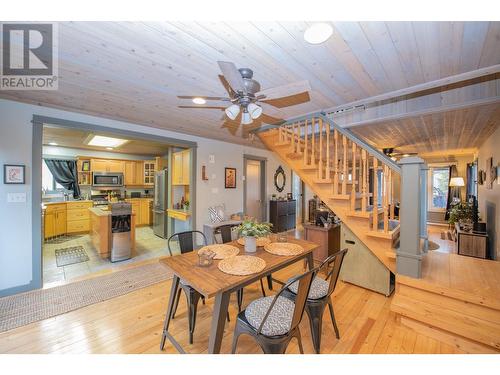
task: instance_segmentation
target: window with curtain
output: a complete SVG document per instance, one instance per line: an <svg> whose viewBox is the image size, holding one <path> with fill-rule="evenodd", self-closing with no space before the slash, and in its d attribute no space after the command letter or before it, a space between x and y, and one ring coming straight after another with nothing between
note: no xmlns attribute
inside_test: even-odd
<svg viewBox="0 0 500 375"><path fill-rule="evenodd" d="M445 211L447 206L448 196L449 167L439 167L437 168L431 168L429 171L429 175L428 182L429 180L428 199L428 206L430 210L439 211Z"/></svg>
<svg viewBox="0 0 500 375"><path fill-rule="evenodd" d="M58 183L57 182L52 174L49 169L45 162L43 162L42 165L42 188L44 191L51 192L62 192L66 190L63 186Z"/></svg>

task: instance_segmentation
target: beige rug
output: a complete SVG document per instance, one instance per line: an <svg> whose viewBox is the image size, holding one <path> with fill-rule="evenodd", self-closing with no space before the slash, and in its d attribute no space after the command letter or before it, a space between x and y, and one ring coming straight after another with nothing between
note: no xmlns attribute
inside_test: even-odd
<svg viewBox="0 0 500 375"><path fill-rule="evenodd" d="M2 332L68 312L93 304L126 294L131 292L172 278L172 271L160 263L153 263L124 270L97 277L47 289L41 289L11 296L0 298L0 332Z"/></svg>

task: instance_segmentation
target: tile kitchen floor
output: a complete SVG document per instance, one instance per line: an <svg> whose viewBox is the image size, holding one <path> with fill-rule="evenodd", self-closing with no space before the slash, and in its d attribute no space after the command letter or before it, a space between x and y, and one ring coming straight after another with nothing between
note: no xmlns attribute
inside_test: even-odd
<svg viewBox="0 0 500 375"><path fill-rule="evenodd" d="M61 283L67 281L100 271L119 267L123 265L168 255L167 241L155 235L151 227L138 227L136 230L136 253L134 257L128 260L112 263L107 259L100 258L91 241L90 235L80 235L61 243L51 243L50 241L43 244L43 281L44 285ZM55 250L74 246L83 246L89 258L88 261L70 265L58 267L56 261Z"/></svg>

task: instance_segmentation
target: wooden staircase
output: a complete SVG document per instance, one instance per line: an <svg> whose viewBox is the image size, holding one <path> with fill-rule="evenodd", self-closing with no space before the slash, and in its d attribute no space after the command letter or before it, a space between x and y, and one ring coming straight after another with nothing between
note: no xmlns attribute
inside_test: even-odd
<svg viewBox="0 0 500 375"><path fill-rule="evenodd" d="M327 117L319 116L286 123L279 127L257 133L268 148L276 153L312 190L373 253L388 269L395 273L395 254L393 249L399 238L399 223L396 219L394 207L397 200L394 194L394 184L398 181L400 169L392 160L368 146L344 129L337 126Z"/></svg>

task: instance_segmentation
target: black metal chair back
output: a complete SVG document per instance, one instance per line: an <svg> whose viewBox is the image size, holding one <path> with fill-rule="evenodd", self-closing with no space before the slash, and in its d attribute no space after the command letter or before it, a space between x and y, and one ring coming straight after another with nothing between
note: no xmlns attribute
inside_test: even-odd
<svg viewBox="0 0 500 375"><path fill-rule="evenodd" d="M256 333L260 334L263 327L276 302L283 292L287 290L290 285L298 281L299 283L297 294L295 300L295 305L291 324L290 331L294 330L299 325L302 318L312 282L319 268L315 268L291 279L285 284L275 296Z"/></svg>
<svg viewBox="0 0 500 375"><path fill-rule="evenodd" d="M326 268L327 275L326 280L329 280L329 287L327 296L329 297L334 291L337 283L343 261L344 257L349 249L346 248L339 251L325 259L322 264L318 267L318 271L319 270ZM333 267L330 271L330 267L333 262Z"/></svg>
<svg viewBox="0 0 500 375"><path fill-rule="evenodd" d="M170 236L167 242L170 255L172 256L171 244L174 240L178 242L181 254L190 252L199 247L199 243L198 240L201 240L201 246L206 246L207 242L205 235L199 231L185 231L183 232L179 232L174 234Z"/></svg>
<svg viewBox="0 0 500 375"><path fill-rule="evenodd" d="M227 224L229 225L223 225L216 228L215 227L214 234L215 242L224 244L232 241L232 228L235 226L233 225ZM221 243L217 238L216 234L220 234L221 238Z"/></svg>

